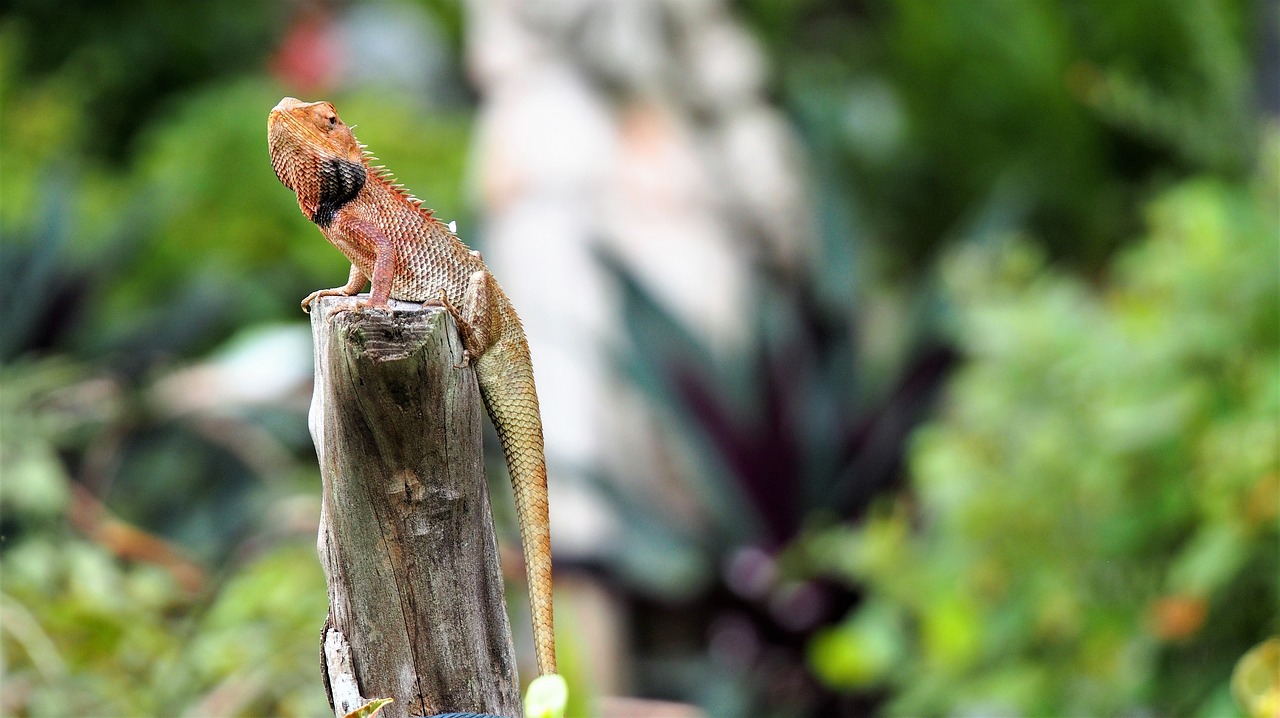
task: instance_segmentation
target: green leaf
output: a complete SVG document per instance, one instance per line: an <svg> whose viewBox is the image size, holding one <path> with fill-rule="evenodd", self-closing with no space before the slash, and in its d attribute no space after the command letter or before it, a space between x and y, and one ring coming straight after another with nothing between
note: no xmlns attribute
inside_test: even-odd
<svg viewBox="0 0 1280 718"><path fill-rule="evenodd" d="M1272 637L1247 652L1236 665L1231 681L1232 693L1239 705L1250 718L1272 718L1280 713L1280 637Z"/></svg>
<svg viewBox="0 0 1280 718"><path fill-rule="evenodd" d="M568 701L568 687L564 678L557 674L547 674L539 677L529 684L525 698L525 718L564 718L566 706Z"/></svg>
<svg viewBox="0 0 1280 718"><path fill-rule="evenodd" d="M385 706L394 702L394 698L382 698L378 699L374 699L353 711L349 712L344 718L371 718L377 714Z"/></svg>

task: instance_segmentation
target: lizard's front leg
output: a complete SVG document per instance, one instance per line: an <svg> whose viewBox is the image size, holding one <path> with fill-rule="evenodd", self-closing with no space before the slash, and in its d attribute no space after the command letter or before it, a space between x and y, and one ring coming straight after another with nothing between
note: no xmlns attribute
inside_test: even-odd
<svg viewBox="0 0 1280 718"><path fill-rule="evenodd" d="M375 259L373 270L370 280L370 298L366 301L359 302L357 306L378 309L387 309L391 289L397 269L395 248L390 239L374 225L361 219L350 219L347 230L358 237L362 245L373 251Z"/></svg>
<svg viewBox="0 0 1280 718"><path fill-rule="evenodd" d="M304 312L309 313L310 305L319 298L326 296L350 296L359 292L364 286L367 279L354 263L351 267L348 281L344 286L335 288L325 289L315 291L306 296L301 302L301 306Z"/></svg>
<svg viewBox="0 0 1280 718"><path fill-rule="evenodd" d="M494 340L494 312L497 308L492 300L494 286L491 274L483 269L471 273L464 296L462 307L458 308L449 302L445 292L441 289L439 301L452 316L457 326L463 343L464 351L463 361L459 368L464 367L487 351Z"/></svg>

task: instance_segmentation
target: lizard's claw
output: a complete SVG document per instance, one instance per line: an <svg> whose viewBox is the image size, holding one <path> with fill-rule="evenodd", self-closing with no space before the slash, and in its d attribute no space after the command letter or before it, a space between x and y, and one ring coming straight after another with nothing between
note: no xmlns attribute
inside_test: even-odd
<svg viewBox="0 0 1280 718"><path fill-rule="evenodd" d="M305 313L310 314L310 305L323 296L328 296L334 293L333 290L319 290L309 293L300 303L302 309Z"/></svg>

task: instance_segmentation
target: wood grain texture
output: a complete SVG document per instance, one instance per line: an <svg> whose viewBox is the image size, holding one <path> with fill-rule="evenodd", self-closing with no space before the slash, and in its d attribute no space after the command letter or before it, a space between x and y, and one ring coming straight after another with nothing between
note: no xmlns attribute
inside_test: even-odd
<svg viewBox="0 0 1280 718"><path fill-rule="evenodd" d="M324 297L312 307L316 379L309 423L323 478L323 502L318 547L327 580L330 610L321 644L324 681L339 717L351 709L352 690L333 690L354 681L360 698L396 698L381 714L393 718L453 711L485 712L513 717L522 714L514 656L482 459L481 398L472 369L458 368L463 350L448 312L395 301L390 311L354 310L356 297Z"/></svg>

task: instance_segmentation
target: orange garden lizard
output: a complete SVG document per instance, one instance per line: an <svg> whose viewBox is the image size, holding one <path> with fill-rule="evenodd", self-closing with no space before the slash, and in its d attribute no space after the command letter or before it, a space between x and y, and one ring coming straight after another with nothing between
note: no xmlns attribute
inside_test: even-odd
<svg viewBox="0 0 1280 718"><path fill-rule="evenodd" d="M484 402L499 436L514 489L529 586L536 655L540 675L556 673L553 627L551 559L543 434L528 345L521 323L511 304L477 253L469 250L446 224L441 223L381 167L371 165L372 158L328 102L307 103L286 97L270 112L268 126L270 156L277 178L296 195L300 209L352 263L348 282L343 287L314 291L301 302L305 311L319 296L354 295L370 282L370 298L360 306L387 308L389 298L443 305L455 319L464 345L464 364L473 363Z"/></svg>

